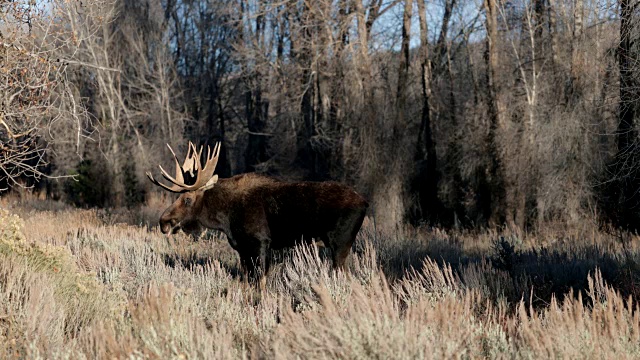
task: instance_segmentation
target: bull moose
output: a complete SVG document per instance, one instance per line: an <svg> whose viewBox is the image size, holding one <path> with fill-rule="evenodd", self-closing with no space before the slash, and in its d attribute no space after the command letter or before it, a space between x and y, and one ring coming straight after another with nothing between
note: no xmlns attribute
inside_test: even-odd
<svg viewBox="0 0 640 360"><path fill-rule="evenodd" d="M168 145L176 164L175 177L171 176L159 165L162 176L173 185L168 186L157 181L150 172L145 173L153 183L168 191L181 194L176 201L163 212L159 222L162 233L174 233L182 229L188 232L201 227L218 230L225 233L232 248L238 252L245 272L252 280L263 280L269 266L269 251L292 247L301 241L321 240L331 251L334 268L343 268L357 234L363 222L368 205L367 201L352 188L336 182L287 182L255 173L247 173L223 179L214 174L221 146L218 141L211 153L209 146L203 164L201 158L204 146L198 152L195 145L190 142L185 160L181 166L173 149Z"/></svg>

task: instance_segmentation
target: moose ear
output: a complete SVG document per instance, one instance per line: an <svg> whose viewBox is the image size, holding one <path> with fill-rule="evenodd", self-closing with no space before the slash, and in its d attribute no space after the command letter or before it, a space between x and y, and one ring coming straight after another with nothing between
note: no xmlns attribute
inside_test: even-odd
<svg viewBox="0 0 640 360"><path fill-rule="evenodd" d="M210 189L217 183L218 179L218 175L214 175L203 187L198 190L200 190L205 191Z"/></svg>

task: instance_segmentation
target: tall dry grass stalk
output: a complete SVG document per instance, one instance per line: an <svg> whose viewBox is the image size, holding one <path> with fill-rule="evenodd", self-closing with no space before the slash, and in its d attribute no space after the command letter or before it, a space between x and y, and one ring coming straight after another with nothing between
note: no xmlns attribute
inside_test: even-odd
<svg viewBox="0 0 640 360"><path fill-rule="evenodd" d="M165 237L155 229L122 223L124 214L55 208L36 211L2 200L0 214L0 358L8 358L332 358L635 358L640 356L640 318L635 289L640 273L636 264L638 239L630 236L623 244L607 234L588 231L534 236L515 232L455 233L424 229L405 229L383 236L368 220L360 234L347 272L333 271L322 248L300 247L284 253L269 275L267 291L261 293L241 280L238 258L224 238L214 233L196 240L183 235ZM129 214L128 221L135 224L140 214Z"/></svg>

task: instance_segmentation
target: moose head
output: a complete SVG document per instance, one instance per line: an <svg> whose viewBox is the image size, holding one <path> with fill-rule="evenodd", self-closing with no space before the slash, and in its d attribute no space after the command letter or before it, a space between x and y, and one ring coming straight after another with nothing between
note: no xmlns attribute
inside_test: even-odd
<svg viewBox="0 0 640 360"><path fill-rule="evenodd" d="M182 229L187 232L195 232L199 227L199 218L202 214L203 200L202 202L204 192L214 187L218 180L218 175L213 175L218 161L221 146L219 142L214 146L213 152L208 145L204 165L201 158L204 147L200 147L199 152L193 143L189 142L187 154L182 166L170 145L166 144L174 157L176 169L173 177L159 165L162 176L173 185L168 186L157 181L150 172L146 173L147 177L156 185L168 191L181 194L175 202L164 211L160 219L160 228L163 233L175 233Z"/></svg>

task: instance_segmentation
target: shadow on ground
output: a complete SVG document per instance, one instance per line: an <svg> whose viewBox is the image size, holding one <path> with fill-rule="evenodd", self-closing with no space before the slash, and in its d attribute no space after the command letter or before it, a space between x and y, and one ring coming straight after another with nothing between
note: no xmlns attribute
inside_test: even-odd
<svg viewBox="0 0 640 360"><path fill-rule="evenodd" d="M364 227L352 249L355 255L362 256L371 249L375 250L376 260L390 282L402 280L412 269L421 270L426 259L433 259L441 268L448 263L462 286L468 289L476 288L495 300L515 304L523 299L535 308L547 306L553 297L577 296L580 292L587 306L590 297L584 296L589 289L588 276L599 270L604 281L626 297L631 296L635 301L640 300L640 255L637 250L613 249L600 245L584 245L587 241L577 242L573 245L557 242L550 246L524 247L517 238L498 236L492 239L485 239L483 244L470 244L471 240L436 232L416 236L392 237L376 234ZM235 279L243 279L243 273L234 250L229 247L224 238L201 240L196 244L177 246L175 250L161 255L166 266L189 268L206 265L215 259ZM293 252L286 250L272 253L272 268L283 262ZM330 250L320 247L319 255L323 261L331 262Z"/></svg>

